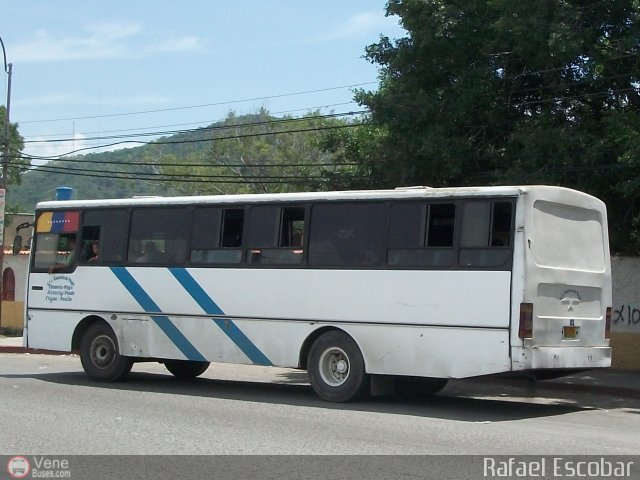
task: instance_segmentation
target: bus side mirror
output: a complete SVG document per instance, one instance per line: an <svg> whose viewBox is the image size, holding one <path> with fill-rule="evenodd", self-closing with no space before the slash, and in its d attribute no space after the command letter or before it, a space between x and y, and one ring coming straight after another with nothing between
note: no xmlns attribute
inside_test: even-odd
<svg viewBox="0 0 640 480"><path fill-rule="evenodd" d="M13 255L19 255L22 249L23 240L21 235L16 235L13 242L12 251Z"/></svg>

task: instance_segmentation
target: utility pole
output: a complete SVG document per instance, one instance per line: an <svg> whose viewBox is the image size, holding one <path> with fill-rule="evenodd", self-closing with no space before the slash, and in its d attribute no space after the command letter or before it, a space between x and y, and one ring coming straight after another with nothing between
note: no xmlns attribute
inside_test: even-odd
<svg viewBox="0 0 640 480"><path fill-rule="evenodd" d="M0 187L6 191L8 180L8 169L10 160L9 156L10 122L10 103L11 87L12 65L10 62L7 66L6 72L8 76L7 90L6 113L4 125L3 150L2 169L2 183Z"/></svg>
<svg viewBox="0 0 640 480"><path fill-rule="evenodd" d="M4 128L2 156L2 176L0 186L1 189L6 190L8 182L7 180L9 161L10 161L9 156L10 110L11 92L12 63L7 63L6 52L4 44L0 36L0 46L2 47L5 71L8 75L7 86L7 97L4 124Z"/></svg>
<svg viewBox="0 0 640 480"><path fill-rule="evenodd" d="M4 44L0 36L0 45L2 48L5 72L8 76L7 87L7 97L4 124L4 131L2 149L2 177L0 180L0 294L4 295L4 241L5 219L6 193L8 182L8 172L10 160L9 154L10 132L10 109L11 87L12 64L7 62L6 52ZM2 301L0 296L0 328L2 325Z"/></svg>

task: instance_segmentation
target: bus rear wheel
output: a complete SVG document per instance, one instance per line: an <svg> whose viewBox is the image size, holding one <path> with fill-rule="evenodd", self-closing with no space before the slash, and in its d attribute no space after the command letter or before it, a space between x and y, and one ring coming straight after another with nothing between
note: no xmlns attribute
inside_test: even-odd
<svg viewBox="0 0 640 480"><path fill-rule="evenodd" d="M95 380L106 382L112 382L124 379L131 369L133 363L130 358L120 355L119 351L117 338L109 325L105 323L95 323L89 327L82 338L80 346L80 358L83 367L88 376Z"/></svg>
<svg viewBox="0 0 640 480"><path fill-rule="evenodd" d="M165 360L164 363L168 371L176 377L182 379L191 379L200 375L206 371L210 364L209 362L201 361L175 360Z"/></svg>
<svg viewBox="0 0 640 480"><path fill-rule="evenodd" d="M340 331L330 331L320 336L313 344L309 352L307 365L311 386L319 397L327 401L336 402L345 402L357 399L363 396L369 387L369 377L366 373L363 357L357 344L349 335Z"/></svg>

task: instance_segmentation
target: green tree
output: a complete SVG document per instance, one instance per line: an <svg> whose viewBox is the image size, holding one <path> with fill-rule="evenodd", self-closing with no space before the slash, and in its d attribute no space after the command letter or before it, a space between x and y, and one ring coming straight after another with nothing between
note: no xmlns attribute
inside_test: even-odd
<svg viewBox="0 0 640 480"><path fill-rule="evenodd" d="M24 170L24 167L29 165L30 161L23 159L21 152L24 147L24 138L19 133L17 123L10 123L9 127L8 172L7 186L11 184L20 184L21 174ZM2 139L0 142L0 156L4 153L3 147L5 122L6 118L6 106L0 106L0 136ZM6 159L1 158L2 162Z"/></svg>
<svg viewBox="0 0 640 480"><path fill-rule="evenodd" d="M159 174L176 176L175 188L185 194L274 193L326 188L327 176L338 169L333 167L334 155L321 147L321 132L347 125L345 121L311 112L300 118L271 116L264 108L254 114L239 116L231 111L224 121L203 129L200 137L206 139L206 147L168 156L166 151L162 155L165 165L160 167ZM158 145L158 151L162 151L164 145Z"/></svg>
<svg viewBox="0 0 640 480"><path fill-rule="evenodd" d="M640 224L639 183L640 163L640 54L639 0L539 0L534 2L505 0L389 0L386 13L398 16L408 36L393 41L386 37L366 48L366 57L380 67L380 85L377 92L358 91L355 98L370 109L376 156L369 149L349 147L349 142L357 141L357 131L330 142L329 146L343 157L358 150L366 153L358 159L363 171L371 174L365 184L377 186L424 184L431 186L516 183L521 184L541 183L565 185L595 194L607 202L615 232L612 243L616 251L638 250L640 243L629 225Z"/></svg>

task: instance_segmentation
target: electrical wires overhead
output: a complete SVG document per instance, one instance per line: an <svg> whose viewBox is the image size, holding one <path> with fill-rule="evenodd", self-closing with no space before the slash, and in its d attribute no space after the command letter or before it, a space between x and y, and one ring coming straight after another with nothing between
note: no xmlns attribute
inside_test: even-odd
<svg viewBox="0 0 640 480"><path fill-rule="evenodd" d="M228 134L223 133L233 130L240 130L255 127L274 126L300 123L305 120L320 121L326 119L350 117L367 114L366 110L295 118L272 119L246 123L216 124L206 127L169 131L144 132L135 134L93 137L86 138L83 140L101 140L124 139L120 141L97 145L74 150L56 156L46 156L28 155L24 157L36 160L56 160L64 157L82 152L129 144L140 145L154 144L161 145L199 143L232 139L257 137L261 136L320 131L341 128L350 128L361 125L363 123L347 123L343 125L329 125L305 128L278 130L259 132ZM57 143L78 141L74 138L61 138L46 140L25 140L24 144L35 143ZM145 141L131 139L133 138L154 136L155 137L168 135L181 136L180 138L169 138ZM182 136L193 133L202 134L211 133L211 135L203 138L186 138Z"/></svg>
<svg viewBox="0 0 640 480"><path fill-rule="evenodd" d="M353 128L364 125L363 118L369 112L360 110L326 114L310 114L300 117L285 116L281 118L274 117L264 110L257 114L235 117L203 127L163 130L99 132L94 136L86 137L82 140L98 142L94 145L70 150L58 155L46 155L21 154L15 167L22 173L37 172L49 175L58 175L154 182L228 184L275 184L286 185L321 183L328 181L327 174L339 168L352 167L356 164L339 164L323 162L308 162L303 159L297 162L278 163L242 164L213 160L195 162L187 158L185 162L163 162L160 155L157 161L110 159L98 159L88 153L107 148L135 145L152 145L159 148L192 144L202 144L265 137L314 133ZM57 138L25 140L24 144L35 145L67 144L77 142L77 138L61 136Z"/></svg>

